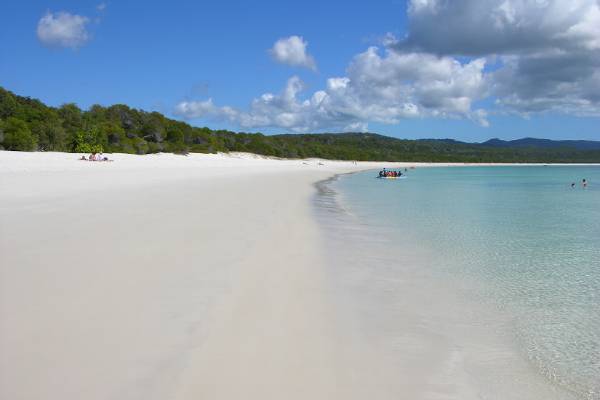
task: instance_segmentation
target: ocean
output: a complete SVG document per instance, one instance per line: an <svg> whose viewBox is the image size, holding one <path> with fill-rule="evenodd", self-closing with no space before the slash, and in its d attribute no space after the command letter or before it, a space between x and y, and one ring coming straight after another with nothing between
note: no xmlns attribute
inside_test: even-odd
<svg viewBox="0 0 600 400"><path fill-rule="evenodd" d="M474 398L496 399L600 399L600 166L514 166L409 168L404 179L390 180L375 179L376 171L339 176L334 180L320 183L316 211L324 231L324 251L331 256L330 280L339 304L352 304L348 313L364 336L384 350L399 373L408 374L417 366L450 385L462 380L475 389ZM436 387L430 386L431 398L435 398ZM461 388L454 388L459 399ZM435 363L446 363L438 369Z"/></svg>

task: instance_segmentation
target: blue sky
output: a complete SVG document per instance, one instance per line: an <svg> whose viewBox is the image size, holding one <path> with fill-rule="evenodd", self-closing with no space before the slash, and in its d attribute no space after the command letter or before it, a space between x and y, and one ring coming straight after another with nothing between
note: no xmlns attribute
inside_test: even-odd
<svg viewBox="0 0 600 400"><path fill-rule="evenodd" d="M432 0L378 2L316 1L291 2L273 1L166 2L160 3L135 1L124 2L76 1L32 1L0 5L0 85L20 95L36 97L53 106L72 101L84 108L96 103L104 105L123 103L146 110L156 110L198 126L270 133L362 129L398 137L449 137L469 141L530 136L554 138L600 139L600 100L590 92L600 81L597 76L596 32L591 28L567 43L549 40L570 27L548 10L518 6L505 10L501 2L456 0L456 4L481 13L500 12L494 32L483 31L488 27L476 25L477 13L462 21L464 13L442 8L443 4ZM549 56L556 49L572 51L571 59L584 71L575 78L558 74L560 62ZM512 36L511 23L520 18L520 27L529 17L532 27L526 38L535 38L525 51L515 44L524 42ZM595 0L581 0L580 21L594 13ZM554 23L549 31L540 33L533 23L541 17ZM82 28L63 37L62 22ZM539 72L537 61L544 59L554 75ZM454 29L450 35L436 29L447 22ZM482 31L480 42L472 40L473 28ZM301 51L290 56L286 51Z"/></svg>

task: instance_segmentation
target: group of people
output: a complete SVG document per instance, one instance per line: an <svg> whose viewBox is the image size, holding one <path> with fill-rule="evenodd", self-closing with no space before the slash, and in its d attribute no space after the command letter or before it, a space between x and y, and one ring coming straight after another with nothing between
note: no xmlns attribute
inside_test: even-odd
<svg viewBox="0 0 600 400"><path fill-rule="evenodd" d="M588 184L587 180L585 178L583 179L582 180L582 186L583 188L587 188ZM571 188L575 188L576 185L574 181L572 184L571 182Z"/></svg>
<svg viewBox="0 0 600 400"><path fill-rule="evenodd" d="M392 170L392 171L387 170L384 168L383 170L379 171L379 176L380 178L395 177L400 177L403 175L401 171L396 171Z"/></svg>
<svg viewBox="0 0 600 400"><path fill-rule="evenodd" d="M87 161L110 161L108 157L104 156L103 153L98 153L92 152L87 159L85 155L83 155L80 159L80 160Z"/></svg>

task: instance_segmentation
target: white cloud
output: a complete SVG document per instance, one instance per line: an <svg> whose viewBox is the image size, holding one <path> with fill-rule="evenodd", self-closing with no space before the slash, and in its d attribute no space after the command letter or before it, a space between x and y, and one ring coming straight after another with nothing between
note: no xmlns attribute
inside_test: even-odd
<svg viewBox="0 0 600 400"><path fill-rule="evenodd" d="M575 115L600 115L600 82L599 78L600 60L600 0L538 0L534 1L516 0L456 0L451 2L430 0L411 0L409 6L410 30L407 37L393 45L400 51L418 51L450 55L491 57L499 54L498 72L487 74L493 89L490 93L497 98L496 102L501 109L526 115L534 113L547 112Z"/></svg>
<svg viewBox="0 0 600 400"><path fill-rule="evenodd" d="M48 12L39 20L37 28L37 37L44 45L56 47L78 48L85 44L89 39L89 34L85 26L90 22L88 18L83 16L67 13L69 12L58 12L54 13Z"/></svg>
<svg viewBox="0 0 600 400"><path fill-rule="evenodd" d="M188 118L199 118L213 114L217 111L217 108L215 107L211 98L207 100L203 101L193 101L189 102L185 101L181 102L177 105L175 109L175 114L185 116Z"/></svg>
<svg viewBox="0 0 600 400"><path fill-rule="evenodd" d="M393 124L403 119L428 116L443 117L466 117L486 126L485 114L479 110L473 111L470 105L486 93L486 84L483 74L484 61L480 59L464 64L449 58L417 53L401 54L388 50L382 55L373 47L356 56L348 68L348 76L329 78L325 89L317 91L302 100L300 96L304 86L301 80L295 76L289 79L285 88L280 94L266 93L253 100L247 112L226 107L216 107L211 100L196 102L183 102L177 105L175 113L186 118L210 117L227 119L245 128L273 127L302 132L328 129L361 131L366 129L369 121Z"/></svg>
<svg viewBox="0 0 600 400"><path fill-rule="evenodd" d="M194 103L204 117L224 118L244 128L273 127L291 131L364 130L369 122L395 124L407 118L465 118L484 127L489 126L488 115L508 112L523 115L548 112L580 116L600 116L600 0L410 0L408 6L410 32L400 41L388 34L384 40L384 49L372 47L354 57L349 64L344 75L327 79L325 87L312 93L303 93L304 86L298 77L292 77L280 94L267 93L254 99L246 111L201 102ZM292 36L278 41L271 51L275 59L293 65L314 66L314 61L306 52L306 44L301 37ZM177 113L183 117L192 118L200 115L179 104ZM477 105L482 99L493 105L483 109Z"/></svg>
<svg viewBox="0 0 600 400"><path fill-rule="evenodd" d="M175 114L187 118L211 117L229 120L245 128L269 127L273 126L295 131L306 131L310 129L318 129L317 121L312 120L313 113L318 99L302 101L297 98L303 87L302 81L294 75L288 81L283 91L279 94L266 93L253 100L248 111L242 111L227 107L218 107L213 104L212 99L204 101L180 102L175 109Z"/></svg>
<svg viewBox="0 0 600 400"><path fill-rule="evenodd" d="M493 93L497 96L497 104L503 109L526 115L543 112L549 112L581 116L600 116L600 52L567 52L557 51L539 53L526 56L503 57L503 67L490 75L490 79L493 83L494 87Z"/></svg>
<svg viewBox="0 0 600 400"><path fill-rule="evenodd" d="M589 50L600 50L600 3L596 0L457 0L452 1L420 0L411 0L408 8L410 23L410 30L407 38L400 43L400 47L415 49L442 54L473 55L505 54L524 53L553 48L581 48Z"/></svg>
<svg viewBox="0 0 600 400"><path fill-rule="evenodd" d="M348 68L349 82L353 95L370 114L364 116L382 122L396 123L400 118L419 116L465 116L471 113L471 106L474 101L484 97L487 87L483 72L486 60L478 59L462 64L458 61L449 57L441 57L424 53L401 53L387 49L382 56L376 47L371 47L365 52L356 56ZM343 96L347 95L349 91L345 90Z"/></svg>
<svg viewBox="0 0 600 400"><path fill-rule="evenodd" d="M438 5L438 0L411 0L408 5L408 9L409 13L417 13L425 11L431 12L433 13L437 11Z"/></svg>
<svg viewBox="0 0 600 400"><path fill-rule="evenodd" d="M97 11L102 12L106 9L107 5L106 3L101 3L96 6Z"/></svg>
<svg viewBox="0 0 600 400"><path fill-rule="evenodd" d="M277 61L281 63L293 66L309 68L309 69L316 70L316 64L314 58L306 52L308 44L301 36L291 36L286 38L282 38L276 41L272 48L269 51L273 58Z"/></svg>

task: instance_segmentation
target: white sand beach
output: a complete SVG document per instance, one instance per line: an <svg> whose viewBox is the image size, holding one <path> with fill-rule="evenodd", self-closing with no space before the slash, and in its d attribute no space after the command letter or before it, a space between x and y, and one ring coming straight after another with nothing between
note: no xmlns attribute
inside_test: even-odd
<svg viewBox="0 0 600 400"><path fill-rule="evenodd" d="M315 191L313 183L338 173L376 167L380 164L322 161L272 160L249 155L111 155L115 162L105 163L79 161L76 154L0 152L0 398L5 399L297 399L363 398L374 389L380 376L369 374L359 381L355 378L376 366L357 367L349 361L353 355L340 347L340 334L322 285L317 229L311 217L310 200Z"/></svg>
<svg viewBox="0 0 600 400"><path fill-rule="evenodd" d="M321 233L314 217L311 200L316 193L314 183L337 174L373 168L410 166L415 164L362 163L309 160L275 160L247 154L177 156L169 154L139 156L116 154L110 156L115 162L79 162L77 154L0 152L0 367L0 399L22 400L189 399L481 399L461 360L468 355L441 336L422 337L410 332L401 339L400 363L352 327L351 309L341 310L328 291ZM482 354L504 354L489 349Z"/></svg>

